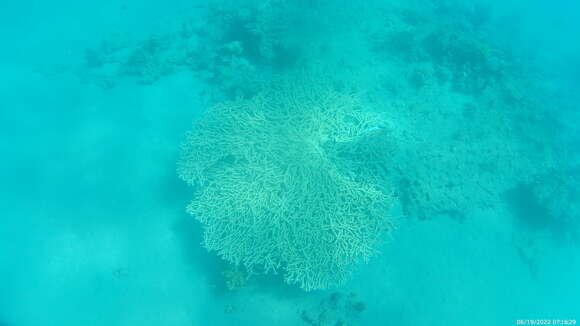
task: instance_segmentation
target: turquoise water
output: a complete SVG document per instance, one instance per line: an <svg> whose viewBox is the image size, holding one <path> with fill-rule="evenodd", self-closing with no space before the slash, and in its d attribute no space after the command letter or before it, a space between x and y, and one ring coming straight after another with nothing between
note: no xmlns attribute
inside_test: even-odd
<svg viewBox="0 0 580 326"><path fill-rule="evenodd" d="M580 120L580 5L572 1L480 1L469 3L454 0L372 1L361 4L312 0L173 1L169 3L115 2L86 3L63 1L1 5L0 98L0 191L0 325L197 325L514 325L521 321L577 321L580 317L580 134L578 127ZM321 122L321 140L308 155L329 155L331 148L358 146L336 170L341 180L370 186L388 198L388 213L378 216L396 224L376 244L377 253L366 262L355 260L344 282L308 292L283 280L291 258L280 258L279 272L253 275L219 257L220 250L206 251L208 232L221 212L209 214L206 221L185 209L208 185L184 183L176 170L187 131L205 130L194 122L212 115L209 108L247 101L252 104L275 83L298 75L345 96L356 94L361 112L382 118L356 132L328 133ZM339 200L306 179L303 184L320 202L303 204L304 220L315 221L319 213L344 204L374 218L364 203ZM302 220L287 221L279 208L255 204L274 189L262 185L238 202L284 217L290 230ZM214 184L236 186L228 163L249 169L231 155L201 175L219 175ZM271 158L288 154L287 128L258 143ZM362 145L387 132L388 150L379 156L366 155ZM244 138L227 153L242 151L259 138ZM378 168L369 180L360 173L372 158ZM220 197L215 201L203 200L202 204L223 206L225 217L231 203ZM234 233L255 236L255 228L233 224ZM294 192L281 190L279 200L298 198ZM354 246L343 255L330 256L329 261L340 260L359 249ZM224 137L247 130L241 127L225 131ZM325 262L329 274L338 273L334 264ZM298 231L326 237L323 230ZM294 250L310 248L294 239ZM268 146L280 146L283 150L273 153ZM276 110L265 121L276 121ZM201 153L192 160L205 162ZM343 216L329 216L335 223Z"/></svg>

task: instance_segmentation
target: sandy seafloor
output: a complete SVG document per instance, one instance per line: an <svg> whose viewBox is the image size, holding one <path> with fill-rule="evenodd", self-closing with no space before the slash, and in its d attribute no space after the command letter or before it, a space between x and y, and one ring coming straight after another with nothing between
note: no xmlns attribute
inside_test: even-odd
<svg viewBox="0 0 580 326"><path fill-rule="evenodd" d="M427 217L405 216L405 211L421 211L423 207L392 207L401 224L375 258L358 268L350 281L340 288L306 293L272 276L252 278L244 288L230 291L225 288L222 272L227 265L201 247L202 227L184 211L192 190L176 177L175 165L183 135L208 104L207 90L212 87L198 75L185 70L168 73L150 83L141 83L131 76L116 76L114 88L83 81L72 70L82 66L86 49L95 48L106 34L116 31L128 31L137 39L147 38L158 23L196 14L190 1L148 3L111 1L90 3L66 1L1 5L0 54L0 178L0 326L65 325L215 326L220 325L515 325L517 319L559 319L580 320L580 240L575 232L523 221L515 216L507 200L490 201L494 205L473 207L460 218L444 214ZM428 113L406 120L403 108L414 97L418 106L429 103L437 110L460 107L471 95L449 93L428 83L416 92L393 73L406 63L370 58L364 50L351 45L358 36L346 34L331 41L329 53L354 51L347 58L365 84L364 73L372 70L386 76L374 92L375 100L394 108L393 120L405 127L401 137L430 139L449 126L444 125L414 133L408 132L437 123L442 116ZM546 31L543 37L536 32L522 33L519 50L525 54L536 43L536 59L567 72L580 70L579 50L570 38L580 27L571 25L570 9L541 7L522 10L521 27L529 29L534 18ZM561 146L571 146L566 164L574 165L579 153L573 146L579 118L577 100L565 98L557 103L573 103L568 111L552 109L547 117L562 121ZM575 82L556 74L540 82L554 88L573 89ZM562 210L578 213L578 203L571 199ZM398 90L381 98L381 86ZM422 175L428 179L434 173L427 163ZM330 65L336 58L318 58ZM565 228L578 228L579 223L567 223ZM464 173L479 173L468 168Z"/></svg>

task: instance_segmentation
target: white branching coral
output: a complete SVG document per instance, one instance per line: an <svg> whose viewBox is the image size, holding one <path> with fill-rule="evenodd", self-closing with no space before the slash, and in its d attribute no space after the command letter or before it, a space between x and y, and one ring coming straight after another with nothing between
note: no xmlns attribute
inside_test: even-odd
<svg viewBox="0 0 580 326"><path fill-rule="evenodd" d="M204 225L204 246L235 265L241 265L253 272L283 271L286 282L298 285L306 290L321 289L337 285L348 279L354 265L372 256L384 233L394 227L388 212L393 200L385 174L385 163L389 159L391 150L388 124L381 115L364 110L357 95L339 93L326 83L313 82L309 79L294 78L279 81L252 98L218 105L208 110L194 125L193 129L187 136L178 165L178 172L181 178L196 187L196 194L186 210Z"/></svg>

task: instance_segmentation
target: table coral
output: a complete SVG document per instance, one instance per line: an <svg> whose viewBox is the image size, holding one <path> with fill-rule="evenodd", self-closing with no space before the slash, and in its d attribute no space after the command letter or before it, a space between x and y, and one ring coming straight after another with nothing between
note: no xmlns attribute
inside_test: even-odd
<svg viewBox="0 0 580 326"><path fill-rule="evenodd" d="M177 172L183 180L196 187L196 194L186 210L204 225L204 246L235 265L242 265L250 271L269 272L282 271L286 282L298 285L305 290L321 289L335 286L347 280L354 266L375 254L377 244L385 232L394 228L388 213L393 199L386 175L385 166L393 149L388 121L378 113L364 109L358 96L337 91L327 83L314 78L292 77L275 80L269 87L250 99L240 99L212 107L198 120L184 142Z"/></svg>

